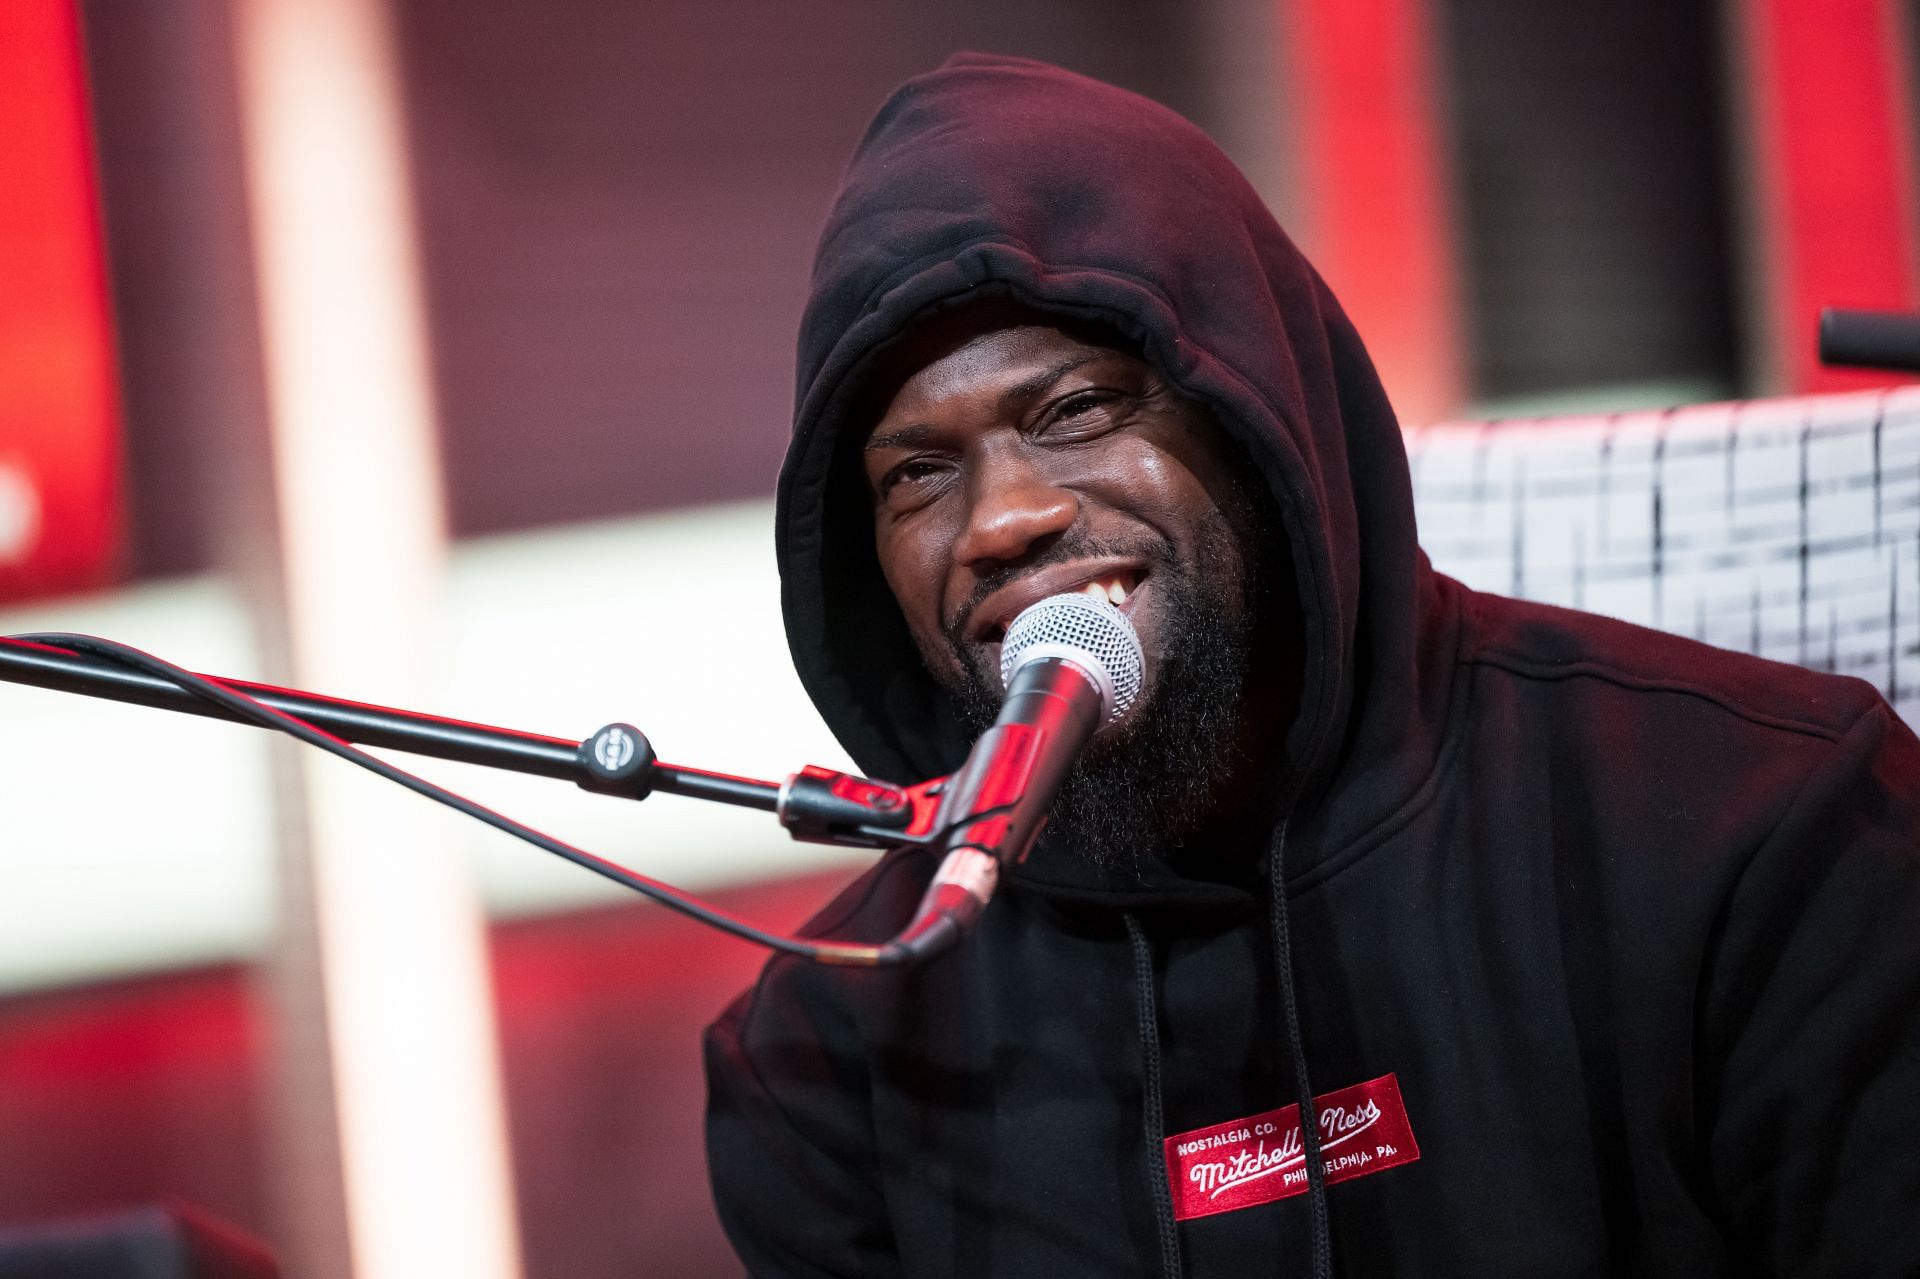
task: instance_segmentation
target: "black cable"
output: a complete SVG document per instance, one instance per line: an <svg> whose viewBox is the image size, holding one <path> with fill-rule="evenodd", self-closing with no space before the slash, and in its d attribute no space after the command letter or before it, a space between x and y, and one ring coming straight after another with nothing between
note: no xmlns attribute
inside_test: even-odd
<svg viewBox="0 0 1920 1279"><path fill-rule="evenodd" d="M679 890L559 840L372 755L310 723L138 649L98 637L72 633L34 633L7 638L90 654L161 677L259 726L276 729L358 765L374 773L636 891L661 904L743 940L811 960L865 966L890 966L918 959L918 954L892 942L878 946L816 941L774 933L727 914Z"/></svg>

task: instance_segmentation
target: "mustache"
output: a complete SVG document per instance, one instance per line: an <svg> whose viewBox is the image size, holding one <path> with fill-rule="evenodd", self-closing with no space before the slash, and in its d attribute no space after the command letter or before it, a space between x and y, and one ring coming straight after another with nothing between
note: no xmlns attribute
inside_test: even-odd
<svg viewBox="0 0 1920 1279"><path fill-rule="evenodd" d="M1175 556L1173 545L1165 536L1144 530L1140 535L1118 538L1098 538L1091 535L1061 539L1029 559L1007 565L983 576L943 627L944 636L953 651L964 655L966 651L965 633L973 615L989 596L1024 576L1048 567L1081 559L1116 558L1139 558L1159 569L1173 563Z"/></svg>

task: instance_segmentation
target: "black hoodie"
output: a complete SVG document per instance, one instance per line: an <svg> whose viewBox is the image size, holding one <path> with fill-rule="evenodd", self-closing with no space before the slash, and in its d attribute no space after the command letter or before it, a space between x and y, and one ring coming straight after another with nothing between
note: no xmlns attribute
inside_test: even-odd
<svg viewBox="0 0 1920 1279"><path fill-rule="evenodd" d="M916 971L843 970L779 958L708 1033L710 1166L723 1223L756 1275L1253 1275L1331 1268L1346 1275L1920 1274L1920 746L1873 689L1580 614L1478 595L1433 572L1417 546L1403 440L1361 342L1327 289L1226 158L1191 124L1140 97L1036 63L964 54L895 93L860 144L823 234L800 340L796 429L780 485L776 534L789 639L801 678L830 726L868 774L906 782L953 770L969 743L918 660L874 559L871 510L849 458L867 428L863 376L890 340L938 307L989 294L1119 332L1222 423L1253 458L1281 509L1306 631L1299 714L1285 738L1283 853L1224 883L1165 863L1101 870L1045 846L1007 878L975 935ZM811 924L813 934L877 942L905 922L933 867L931 853L889 854ZM1316 1092L1332 1258L1316 1256L1296 1100ZM1294 973L1305 1070L1289 1043Z"/></svg>

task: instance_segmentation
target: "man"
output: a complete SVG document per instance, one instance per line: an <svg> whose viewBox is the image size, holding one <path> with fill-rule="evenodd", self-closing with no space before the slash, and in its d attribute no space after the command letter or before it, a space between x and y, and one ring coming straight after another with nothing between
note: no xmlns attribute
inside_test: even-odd
<svg viewBox="0 0 1920 1279"><path fill-rule="evenodd" d="M1872 689L1579 614L1481 596L1435 574L1419 551L1399 430L1359 340L1331 296L1224 157L1187 122L1137 97L1038 64L966 55L900 89L861 142L823 236L800 344L798 422L779 491L778 542L789 638L801 676L826 719L868 773L904 782L952 770L993 711L998 633L1020 606L1060 589L1087 589L1130 613L1148 658L1137 712L1097 738L1053 812L1049 832L959 948L916 970L841 970L779 959L709 1033L709 1159L723 1222L756 1275L1697 1275L1920 1273L1920 746ZM812 923L819 935L880 941L910 917L935 856L889 855Z"/></svg>

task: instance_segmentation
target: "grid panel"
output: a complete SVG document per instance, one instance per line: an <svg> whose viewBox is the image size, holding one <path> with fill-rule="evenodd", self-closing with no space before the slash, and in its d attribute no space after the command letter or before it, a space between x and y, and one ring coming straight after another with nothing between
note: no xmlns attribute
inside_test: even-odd
<svg viewBox="0 0 1920 1279"><path fill-rule="evenodd" d="M1422 540L1436 567L1479 589L1589 610L1779 660L1856 676L1875 684L1910 722L1920 716L1920 387L1886 391L1714 405L1611 417L1443 424L1407 433Z"/></svg>

